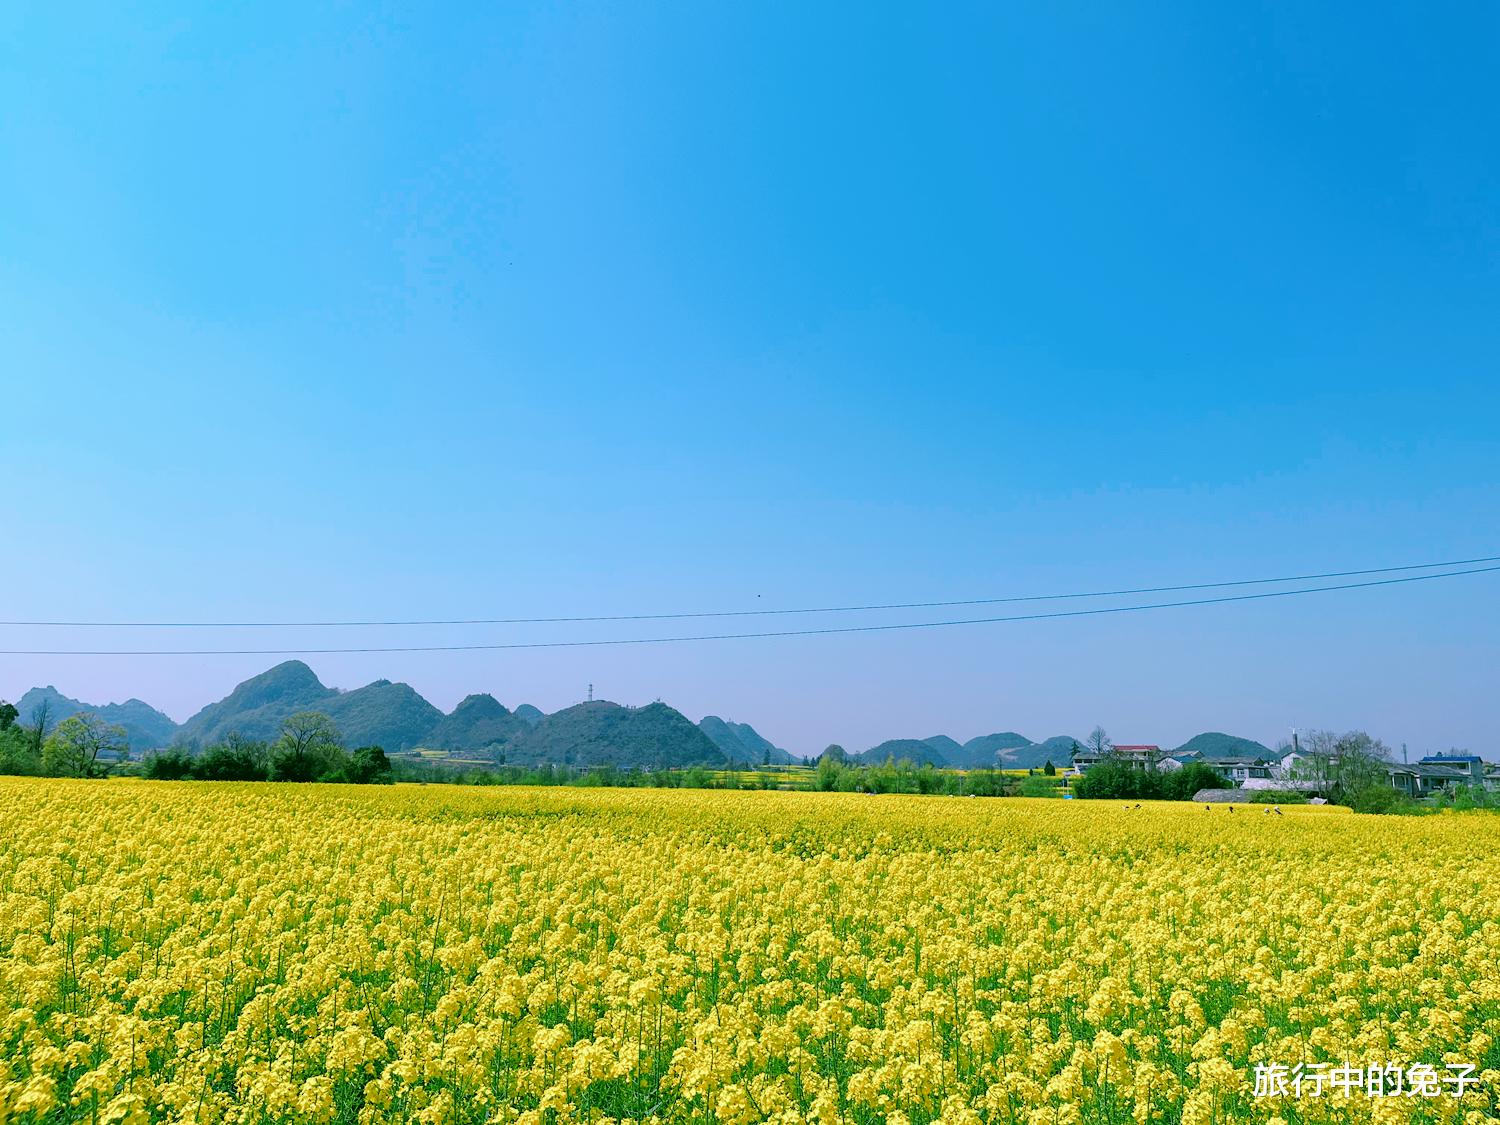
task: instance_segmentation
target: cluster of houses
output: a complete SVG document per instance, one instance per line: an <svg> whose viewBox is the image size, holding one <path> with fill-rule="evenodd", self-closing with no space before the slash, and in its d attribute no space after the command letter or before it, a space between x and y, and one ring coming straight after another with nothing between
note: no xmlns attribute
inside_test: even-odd
<svg viewBox="0 0 1500 1125"><path fill-rule="evenodd" d="M1296 748L1278 756L1207 756L1195 750L1163 751L1158 745L1116 745L1102 751L1082 750L1072 756L1073 770L1080 775L1107 757L1144 770L1168 771L1181 769L1192 763L1203 763L1218 772L1242 790L1293 790L1316 792L1327 787L1317 778L1315 757ZM1388 763L1385 771L1392 787L1410 797L1421 798L1453 793L1460 785L1500 791L1500 765L1486 763L1477 755L1453 753L1426 756L1416 763Z"/></svg>

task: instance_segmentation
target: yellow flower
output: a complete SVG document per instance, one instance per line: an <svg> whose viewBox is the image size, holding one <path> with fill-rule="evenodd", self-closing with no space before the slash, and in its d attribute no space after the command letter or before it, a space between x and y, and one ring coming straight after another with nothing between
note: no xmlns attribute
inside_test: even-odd
<svg viewBox="0 0 1500 1125"><path fill-rule="evenodd" d="M1205 823L1200 808L1157 804L1126 812L1091 803L798 793L99 783L0 778L0 1121L16 1125L54 1119L242 1125L263 1121L388 1123L751 1122L1119 1123L1319 1120L1336 1101L1250 1096L1256 1065L1375 1060L1475 1063L1481 1088L1464 1099L1351 1098L1348 1109L1380 1122L1476 1122L1492 1116L1500 1032L1500 927L1487 912L1500 898L1500 820L1491 817L1359 818L1329 808Z"/></svg>

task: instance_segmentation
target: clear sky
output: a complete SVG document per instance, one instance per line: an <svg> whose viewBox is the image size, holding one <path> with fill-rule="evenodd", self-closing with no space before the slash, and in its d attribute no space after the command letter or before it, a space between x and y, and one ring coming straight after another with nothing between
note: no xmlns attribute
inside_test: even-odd
<svg viewBox="0 0 1500 1125"><path fill-rule="evenodd" d="M0 595L4 618L168 619L485 616L708 610L998 595L1247 577L1500 554L1500 11L1493 6L1115 5L447 5L83 5L18 3L0 8L0 471L5 506ZM748 721L796 753L902 737L1015 729L1036 739L1102 724L1119 740L1174 744L1205 728L1275 741L1292 726L1364 727L1394 743L1496 752L1498 574L1379 590L1141 615L905 633L655 647L308 658L329 684L403 678L445 709L473 690L552 709L597 694ZM94 703L138 695L181 719L276 658L0 657L0 698L46 682ZM687 632L667 626L226 633L3 629L3 648L383 644Z"/></svg>

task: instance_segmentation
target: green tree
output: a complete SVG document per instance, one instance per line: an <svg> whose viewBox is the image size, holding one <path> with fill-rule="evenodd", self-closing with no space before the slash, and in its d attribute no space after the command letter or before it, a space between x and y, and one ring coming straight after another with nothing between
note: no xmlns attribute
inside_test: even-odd
<svg viewBox="0 0 1500 1125"><path fill-rule="evenodd" d="M1340 734L1325 730L1310 731L1303 741L1304 759L1294 768L1293 775L1298 780L1311 781L1338 803L1352 806L1364 791L1379 788L1390 788L1387 771L1393 754L1387 745L1363 731L1351 731Z"/></svg>
<svg viewBox="0 0 1500 1125"><path fill-rule="evenodd" d="M18 723L18 712L15 706L7 702L0 702L0 774L14 774L33 775L40 772L40 754L33 753L29 733Z"/></svg>
<svg viewBox="0 0 1500 1125"><path fill-rule="evenodd" d="M34 751L29 732L16 724L0 731L0 774L27 775L33 776L41 773L41 756Z"/></svg>
<svg viewBox="0 0 1500 1125"><path fill-rule="evenodd" d="M269 777L270 752L266 743L246 737L234 730L218 745L211 747L198 757L194 765L194 775L202 780L225 781L264 781Z"/></svg>
<svg viewBox="0 0 1500 1125"><path fill-rule="evenodd" d="M193 777L195 762L191 755L180 749L172 749L151 754L145 759L143 771L145 777L154 780L180 780Z"/></svg>
<svg viewBox="0 0 1500 1125"><path fill-rule="evenodd" d="M1191 800L1199 790L1229 788L1230 782L1216 770L1202 762L1191 762L1177 770L1163 772L1158 775L1159 797L1169 800Z"/></svg>
<svg viewBox="0 0 1500 1125"><path fill-rule="evenodd" d="M45 773L52 776L83 777L103 777L113 765L128 756L128 740L122 726L105 722L90 712L81 712L64 720L43 744L42 766Z"/></svg>
<svg viewBox="0 0 1500 1125"><path fill-rule="evenodd" d="M1072 785L1076 796L1083 799L1117 799L1130 800L1151 799L1160 796L1161 782L1157 772L1140 769L1111 756L1092 766Z"/></svg>
<svg viewBox="0 0 1500 1125"><path fill-rule="evenodd" d="M364 746L353 751L345 772L347 781L357 784L387 784L392 782L392 766L381 746ZM615 780L612 769L607 776L601 778L601 784L613 784Z"/></svg>
<svg viewBox="0 0 1500 1125"><path fill-rule="evenodd" d="M340 733L330 717L320 712L304 711L293 714L283 721L279 738L271 749L269 777L274 781L317 781L341 771L345 761Z"/></svg>
<svg viewBox="0 0 1500 1125"><path fill-rule="evenodd" d="M814 785L817 790L826 792L837 790L839 776L844 770L841 760L831 755L825 751L818 759L814 777Z"/></svg>
<svg viewBox="0 0 1500 1125"><path fill-rule="evenodd" d="M1043 772L1045 776L1051 777L1056 775L1056 768L1049 758L1045 763L1043 768Z"/></svg>
<svg viewBox="0 0 1500 1125"><path fill-rule="evenodd" d="M1393 754L1387 745L1363 731L1350 731L1339 737L1335 744L1332 771L1335 799L1350 804L1361 794L1372 789L1390 789L1387 771Z"/></svg>

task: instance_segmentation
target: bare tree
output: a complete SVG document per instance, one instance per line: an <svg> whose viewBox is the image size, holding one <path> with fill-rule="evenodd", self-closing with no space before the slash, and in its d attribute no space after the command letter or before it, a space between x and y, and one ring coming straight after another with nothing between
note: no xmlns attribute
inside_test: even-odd
<svg viewBox="0 0 1500 1125"><path fill-rule="evenodd" d="M32 713L32 718L28 728L33 754L40 757L46 740L51 728L51 710L50 701L44 696L40 703L35 706Z"/></svg>
<svg viewBox="0 0 1500 1125"><path fill-rule="evenodd" d="M1364 790L1385 784L1387 768L1393 757L1390 747L1363 731L1350 731L1339 737L1334 746L1333 773L1334 791L1340 801L1347 802Z"/></svg>
<svg viewBox="0 0 1500 1125"><path fill-rule="evenodd" d="M1086 747L1091 753L1099 755L1108 754L1113 748L1113 744L1103 726L1096 726L1086 739Z"/></svg>
<svg viewBox="0 0 1500 1125"><path fill-rule="evenodd" d="M1341 803L1346 803L1362 790L1375 785L1384 785L1386 769L1392 758L1392 752L1387 745L1363 731L1352 731L1341 734L1327 730L1312 730L1299 740L1304 758L1293 767L1292 776L1298 780L1311 781Z"/></svg>
<svg viewBox="0 0 1500 1125"><path fill-rule="evenodd" d="M342 740L337 727L329 716L319 712L306 711L293 714L283 721L280 736L272 750L272 780L313 781L325 774L343 755Z"/></svg>

